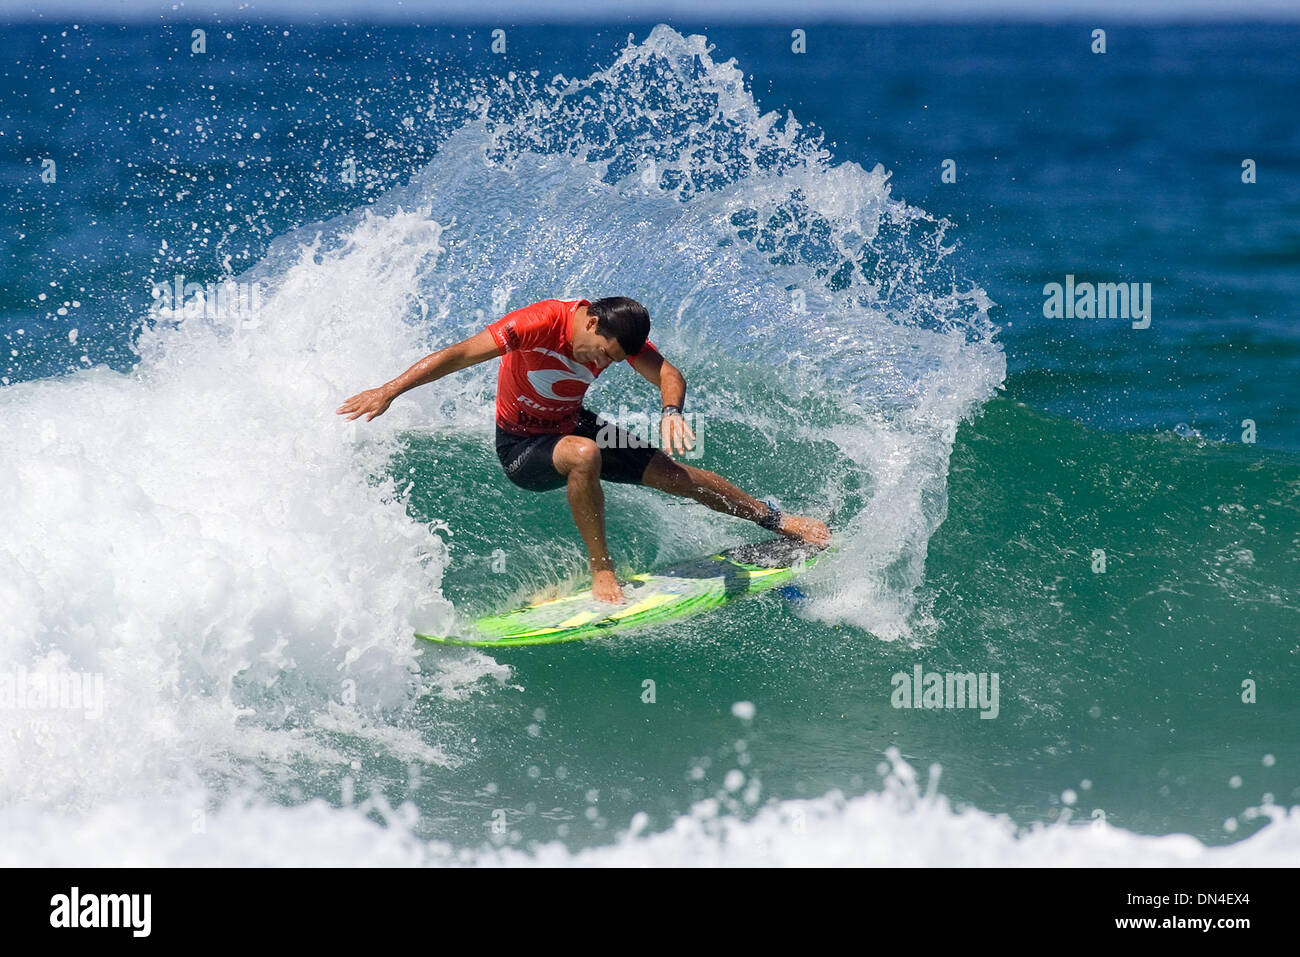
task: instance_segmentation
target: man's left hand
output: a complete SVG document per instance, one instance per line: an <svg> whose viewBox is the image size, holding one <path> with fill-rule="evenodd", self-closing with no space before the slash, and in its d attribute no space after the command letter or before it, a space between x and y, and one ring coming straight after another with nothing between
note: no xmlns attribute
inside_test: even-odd
<svg viewBox="0 0 1300 957"><path fill-rule="evenodd" d="M680 413L670 413L663 416L661 420L660 437L660 446L662 451L672 458L676 454L683 454L694 448L695 436L683 417Z"/></svg>

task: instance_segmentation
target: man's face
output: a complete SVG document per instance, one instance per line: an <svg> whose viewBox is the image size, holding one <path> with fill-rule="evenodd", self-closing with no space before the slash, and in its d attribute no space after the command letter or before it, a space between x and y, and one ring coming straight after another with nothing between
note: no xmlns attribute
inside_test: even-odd
<svg viewBox="0 0 1300 957"><path fill-rule="evenodd" d="M623 361L627 356L617 339L600 335L595 331L597 323L596 318L590 318L585 329L580 329L579 334L575 337L572 349L575 359L584 363L596 364L602 370L613 363Z"/></svg>

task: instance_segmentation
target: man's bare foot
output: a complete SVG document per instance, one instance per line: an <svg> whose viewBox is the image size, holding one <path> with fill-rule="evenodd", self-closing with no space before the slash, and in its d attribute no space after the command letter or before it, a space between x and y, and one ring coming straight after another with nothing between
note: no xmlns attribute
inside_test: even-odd
<svg viewBox="0 0 1300 957"><path fill-rule="evenodd" d="M597 600L613 603L621 603L624 599L623 593L612 570L597 570L594 574L592 593Z"/></svg>
<svg viewBox="0 0 1300 957"><path fill-rule="evenodd" d="M830 538L830 531L825 523L814 518L786 515L782 519L781 525L779 530L781 534L799 538L806 543L821 548L829 544Z"/></svg>

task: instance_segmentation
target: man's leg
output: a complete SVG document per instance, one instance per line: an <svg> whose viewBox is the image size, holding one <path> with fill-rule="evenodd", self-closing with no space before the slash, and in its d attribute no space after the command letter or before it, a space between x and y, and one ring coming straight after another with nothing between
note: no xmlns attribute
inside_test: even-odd
<svg viewBox="0 0 1300 957"><path fill-rule="evenodd" d="M567 434L556 443L552 456L555 469L567 479L567 496L575 523L588 550L593 578L593 595L598 599L613 602L622 601L623 594L615 576L605 537L603 489L600 480L602 459L600 450L593 439Z"/></svg>
<svg viewBox="0 0 1300 957"><path fill-rule="evenodd" d="M675 495L692 499L716 511L757 522L767 514L767 507L718 474L674 461L661 451L656 453L646 468L642 481L644 485ZM779 532L818 546L825 546L830 540L829 528L820 520L797 516L783 515Z"/></svg>

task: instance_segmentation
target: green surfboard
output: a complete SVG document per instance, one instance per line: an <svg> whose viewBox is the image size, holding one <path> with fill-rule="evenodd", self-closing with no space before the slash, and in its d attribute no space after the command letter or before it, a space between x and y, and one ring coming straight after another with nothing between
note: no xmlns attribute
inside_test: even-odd
<svg viewBox="0 0 1300 957"><path fill-rule="evenodd" d="M783 538L742 546L699 559L677 563L621 581L625 599L620 605L594 600L589 587L567 596L531 604L508 613L477 618L468 636L416 635L420 638L448 645L487 647L553 644L607 636L717 608L737 598L785 584L824 553L795 540Z"/></svg>

